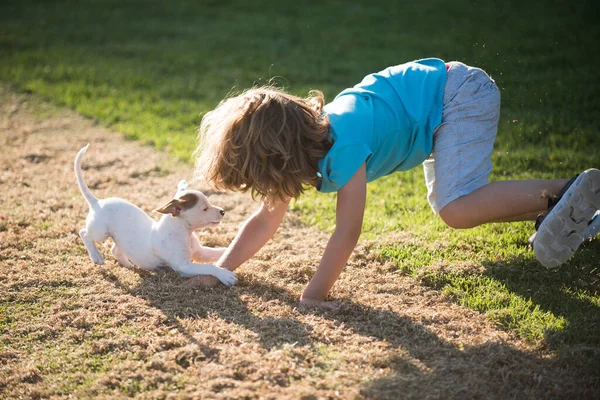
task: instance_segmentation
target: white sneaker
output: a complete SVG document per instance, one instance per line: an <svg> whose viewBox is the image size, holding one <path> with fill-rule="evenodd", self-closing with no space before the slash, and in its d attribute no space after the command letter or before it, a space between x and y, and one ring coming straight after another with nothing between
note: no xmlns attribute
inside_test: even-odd
<svg viewBox="0 0 600 400"><path fill-rule="evenodd" d="M587 238L587 231L597 229L599 222L590 223L600 206L600 170L594 169L588 169L579 175L575 181L543 220L535 236L533 247L536 257L540 263L548 268L554 268L566 262Z"/></svg>

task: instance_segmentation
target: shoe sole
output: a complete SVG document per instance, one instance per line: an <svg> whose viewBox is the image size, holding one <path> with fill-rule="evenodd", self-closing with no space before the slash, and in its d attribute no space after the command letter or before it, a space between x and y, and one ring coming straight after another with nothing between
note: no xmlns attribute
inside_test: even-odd
<svg viewBox="0 0 600 400"><path fill-rule="evenodd" d="M547 268L555 268L566 262L579 247L586 238L584 235L593 216L600 207L600 170L594 169L588 169L582 173L568 190L560 201L545 218L538 230L533 243L534 252L538 261Z"/></svg>
<svg viewBox="0 0 600 400"><path fill-rule="evenodd" d="M600 210L594 214L592 219L589 223L583 235L584 239L584 242L592 240L600 231ZM529 245L533 246L535 239L537 231L530 235L528 240Z"/></svg>

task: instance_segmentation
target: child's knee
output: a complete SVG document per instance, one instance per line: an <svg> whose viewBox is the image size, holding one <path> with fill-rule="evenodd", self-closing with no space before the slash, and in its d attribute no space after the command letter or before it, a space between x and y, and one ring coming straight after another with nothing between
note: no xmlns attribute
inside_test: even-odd
<svg viewBox="0 0 600 400"><path fill-rule="evenodd" d="M457 229L466 229L475 227L478 223L474 223L470 217L470 215L459 202L454 201L450 203L440 210L439 215L446 225L452 228Z"/></svg>

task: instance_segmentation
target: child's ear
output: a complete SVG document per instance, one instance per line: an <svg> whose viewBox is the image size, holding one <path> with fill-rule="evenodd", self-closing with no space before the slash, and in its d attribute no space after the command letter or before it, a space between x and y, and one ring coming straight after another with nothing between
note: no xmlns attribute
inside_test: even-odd
<svg viewBox="0 0 600 400"><path fill-rule="evenodd" d="M163 214L170 214L174 217L176 217L180 214L181 210L181 206L179 200L177 199L173 199L161 207L154 210L156 212Z"/></svg>

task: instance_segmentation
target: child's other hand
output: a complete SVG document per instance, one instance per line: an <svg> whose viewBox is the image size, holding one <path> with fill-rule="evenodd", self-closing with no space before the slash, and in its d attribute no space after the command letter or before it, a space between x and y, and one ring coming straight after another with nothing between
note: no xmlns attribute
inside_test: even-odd
<svg viewBox="0 0 600 400"><path fill-rule="evenodd" d="M312 298L301 298L299 304L300 308L311 308L316 307L329 310L334 310L340 308L342 303L330 301L325 301L320 299Z"/></svg>
<svg viewBox="0 0 600 400"><path fill-rule="evenodd" d="M204 288L213 287L220 283L218 279L213 276L209 275L201 275L189 278L183 285L184 287L191 288L201 287Z"/></svg>

